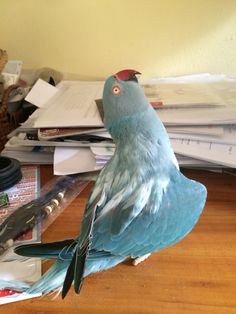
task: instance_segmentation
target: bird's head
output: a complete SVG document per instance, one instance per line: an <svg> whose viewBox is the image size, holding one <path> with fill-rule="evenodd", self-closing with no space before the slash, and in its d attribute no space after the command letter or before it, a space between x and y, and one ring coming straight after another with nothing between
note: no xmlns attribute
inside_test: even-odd
<svg viewBox="0 0 236 314"><path fill-rule="evenodd" d="M136 76L140 72L130 69L126 69L118 72L114 75L110 76L106 81L104 86L103 97L103 104L105 125L108 129L111 124L112 124L122 118L124 118L146 110L149 106L148 101L145 96L143 90L139 84Z"/></svg>

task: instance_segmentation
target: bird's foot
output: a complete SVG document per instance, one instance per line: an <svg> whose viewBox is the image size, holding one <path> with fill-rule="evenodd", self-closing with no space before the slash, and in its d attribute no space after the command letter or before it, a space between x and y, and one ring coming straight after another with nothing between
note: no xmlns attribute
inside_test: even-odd
<svg viewBox="0 0 236 314"><path fill-rule="evenodd" d="M135 258L132 262L133 265L136 266L148 258L151 254L152 253L147 253L149 254L146 254L137 258Z"/></svg>

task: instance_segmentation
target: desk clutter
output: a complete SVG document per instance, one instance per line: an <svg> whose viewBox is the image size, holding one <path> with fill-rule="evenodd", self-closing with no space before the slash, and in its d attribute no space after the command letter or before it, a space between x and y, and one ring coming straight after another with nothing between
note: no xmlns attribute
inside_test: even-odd
<svg viewBox="0 0 236 314"><path fill-rule="evenodd" d="M39 78L25 98L28 103L32 103L37 109L30 115L28 119L17 128L8 134L8 140L1 154L5 156L17 158L23 164L53 164L55 175L62 175L92 171L99 171L112 156L115 148L111 135L105 130L103 123L102 100L103 81L61 81L55 86ZM154 79L141 82L144 91L165 126L178 161L181 167L186 167L214 169L236 168L236 79L221 75L200 74L179 77Z"/></svg>
<svg viewBox="0 0 236 314"><path fill-rule="evenodd" d="M84 90L89 94L90 106L80 106L80 111L73 112L77 107L73 100L68 107L68 99L78 98L78 83L72 84L72 91L69 95L64 94L71 86L61 88L62 95L58 98L58 92L53 91L53 97L57 97L56 107L46 107L36 119L35 126L39 128L48 128L51 115L48 109L55 113L52 124L56 122L59 127L67 126L84 128L89 126L94 131L87 133L102 147L106 147L114 156L100 173L87 202L81 224L80 232L74 239L70 239L48 243L30 244L19 246L15 249L15 253L24 257L38 257L42 259L56 259L55 263L47 271L35 284L26 285L25 281L16 283L0 280L0 288L17 290L23 294L51 294L54 290L59 292L64 300L72 285L76 294L80 293L85 277L91 274L112 268L130 258L134 266L138 265L154 252L174 244L183 239L193 228L197 222L205 205L207 194L206 187L199 182L187 178L180 171L165 128L146 98L142 87L138 82L136 75L141 73L127 68L108 77L104 85L102 102L104 112L96 107L101 101L95 104L94 95L99 95L98 90L101 84L94 83L87 88L85 83L79 94L84 100ZM49 211L49 216L54 211L52 202L59 206L58 192L64 194L60 189L56 188L56 193L49 192L49 197L40 196L34 207L31 202L27 213L26 230L33 220L28 216L33 208L33 219L39 214L44 216ZM105 125L115 142L110 144L103 134L103 140L97 140L98 134ZM7 218L2 226L0 234L4 234L9 224L11 231L15 221ZM90 149L91 141L83 137L78 140L82 145L79 149ZM62 107L70 110L63 110L63 120L58 109L58 104L63 98ZM159 100L152 100L153 106L158 106L162 105ZM75 126L75 115L80 118L80 126ZM21 211L25 212L25 205L17 210L16 215ZM116 149L112 152L110 148L114 146L116 142ZM45 209L42 213L37 213L41 207ZM77 174L74 178L81 179L81 175ZM83 172L89 171L88 163L86 170L76 172ZM61 162L66 157L62 153ZM70 163L70 159L66 158L66 163ZM27 98L32 97L32 91ZM10 238L14 239L15 233Z"/></svg>
<svg viewBox="0 0 236 314"><path fill-rule="evenodd" d="M81 179L80 174L97 173L102 169L115 153L116 148L111 135L104 127L103 98L104 81L62 81L59 75L55 80L49 75L45 81L43 76L38 78L23 98L34 109L27 119L7 135L8 139L1 153L2 157L12 157L17 159L24 165L31 165L52 164L55 175L65 176L66 180L78 180L81 185L73 195L78 195L88 182ZM205 168L216 170L226 168L236 168L236 79L221 75L200 74L173 78L154 79L141 82L141 87L155 110L148 112L149 121L155 121L151 139L146 136L146 142L154 146L156 130L162 130L159 126L160 121L155 118L156 113L165 125L172 146L181 167ZM39 225L36 220L51 217L62 202L59 197L65 186L56 183L54 187L47 193L27 203L22 205L11 215L7 216L1 225L0 232L0 245L3 253L8 250L21 231L25 232ZM182 191L189 191L189 201L196 211L194 220L185 226L189 232L196 222L204 206L206 197L206 189L200 184L180 177L178 166L172 174L179 180L178 188L171 186L168 191L172 194L172 189L181 196ZM25 278L20 282L17 290L17 282L4 278L0 284L9 294L22 292L22 297L26 293L49 293L59 285L46 276L41 278L41 282L45 282L42 290L37 284L31 288L25 284ZM59 250L59 255L65 251L65 264L59 277L57 265L50 270L53 278L58 276L60 280L64 281L67 264L74 253L74 247L78 242L70 239L54 243L53 249ZM93 227L92 210L87 217L89 230L85 232L86 237L78 255L81 262L85 266L84 252L88 252L90 237L90 231ZM15 252L23 256L28 256L24 252L32 249L34 253L47 247L31 244L27 247L18 247ZM73 280L69 272L63 285L62 296L65 297ZM168 148L167 162L176 162L172 150ZM77 282L74 276L76 294L79 293L83 272ZM125 204L134 200L123 193ZM154 191L154 182L150 180L149 192ZM198 193L195 200L191 194L193 190ZM169 148L168 139L164 131L163 135ZM103 201L102 197L94 208L101 205ZM131 72L134 70L125 70L116 74ZM144 191L140 190L140 195L147 193L145 185ZM139 180L135 176L132 187ZM135 129L138 134L142 133L142 129ZM120 91L113 89L113 96ZM23 228L16 222L20 219ZM110 203L106 200L108 205L115 201L111 198ZM23 222L21 213L24 213L25 220ZM161 150L165 150L164 146L159 145ZM164 164L160 172L165 171ZM180 220L180 224L185 224L184 220ZM125 259L130 255L123 254ZM127 168L132 170L132 164ZM115 79L116 75L109 78ZM132 221L127 220L131 225ZM144 103L148 107L148 102Z"/></svg>

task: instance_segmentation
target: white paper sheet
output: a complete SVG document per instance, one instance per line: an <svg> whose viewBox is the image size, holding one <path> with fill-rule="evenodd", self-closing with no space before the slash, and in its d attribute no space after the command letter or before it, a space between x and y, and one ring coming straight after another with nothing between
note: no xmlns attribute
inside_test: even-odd
<svg viewBox="0 0 236 314"><path fill-rule="evenodd" d="M183 109L173 110L174 109L159 110L157 113L160 118L165 125L192 125L190 126L197 125L205 125L212 124L210 125L229 124L236 124L236 107L231 106L226 108L204 108L195 109L197 108L187 110Z"/></svg>
<svg viewBox="0 0 236 314"><path fill-rule="evenodd" d="M101 168L96 166L96 161L94 157L89 148L65 148L57 147L55 148L54 157L54 174L57 175L63 175L79 173L94 171L95 171Z"/></svg>
<svg viewBox="0 0 236 314"><path fill-rule="evenodd" d="M47 106L47 102L58 92L58 88L55 87L45 81L41 79L38 79L34 86L33 86L31 90L26 97L25 100L31 103L40 108L43 108Z"/></svg>
<svg viewBox="0 0 236 314"><path fill-rule="evenodd" d="M37 164L41 165L46 164L52 164L53 162L53 154L54 148L52 147L42 147L22 146L15 146L7 145L6 143L6 145L2 152L1 153L2 156L19 159L18 160L22 163L20 164Z"/></svg>
<svg viewBox="0 0 236 314"><path fill-rule="evenodd" d="M194 134L185 134L173 133L169 133L169 137L172 139L183 139L188 140L188 139L197 141L213 143L226 144L234 145L236 149L236 125L227 125L223 127L222 126L223 132L224 133L220 136L214 136Z"/></svg>
<svg viewBox="0 0 236 314"><path fill-rule="evenodd" d="M91 149L92 153L96 156L106 156L110 157L113 156L113 155L115 151L115 147L101 147L94 145L92 145L90 149Z"/></svg>
<svg viewBox="0 0 236 314"><path fill-rule="evenodd" d="M161 108L175 108L177 109L181 107L193 107L197 106L202 107L215 106L219 106L224 105L221 98L212 92L211 88L208 87L207 84L198 84L194 83L190 84L167 84L154 84L144 84L144 91L146 95L150 102L158 102L162 103Z"/></svg>
<svg viewBox="0 0 236 314"><path fill-rule="evenodd" d="M153 79L148 81L148 82L161 83L173 83L177 84L190 83L209 83L226 81L229 82L235 81L235 77L229 77L224 74L215 74L213 75L209 73L197 73L199 74L194 74L179 76L168 77L154 78Z"/></svg>
<svg viewBox="0 0 236 314"><path fill-rule="evenodd" d="M181 126L170 126L166 127L168 133L176 133L200 135L205 135L214 136L216 137L223 136L224 132L224 130L223 126L219 125L193 126L183 126L179 125Z"/></svg>
<svg viewBox="0 0 236 314"><path fill-rule="evenodd" d="M64 84L58 93L47 102L47 107L43 113L38 118L35 123L35 127L41 128L46 127L88 127L102 127L103 123L96 105L95 99L101 98L103 89L103 82L74 82L72 83Z"/></svg>
<svg viewBox="0 0 236 314"><path fill-rule="evenodd" d="M230 145L225 145L217 143L207 142L203 142L198 140L182 139L171 139L171 144L175 152L184 155L194 158L203 160L225 166L229 167L236 168L236 146Z"/></svg>
<svg viewBox="0 0 236 314"><path fill-rule="evenodd" d="M230 78L224 75L199 74L180 77L176 77L153 79L143 83L147 85L150 84L157 86L156 91L160 86L160 96L163 88L163 103L165 103L165 95L168 103L168 97L178 104L173 110L173 107L163 106L163 109L157 110L157 113L166 126L183 125L201 125L236 124L236 78ZM201 106L192 106L191 101L194 105L194 98L198 99L198 91ZM183 96L183 104L179 101ZM207 106L202 106L205 102ZM212 105L208 106L210 101ZM216 102L214 105L214 98ZM186 102L185 106L182 105Z"/></svg>

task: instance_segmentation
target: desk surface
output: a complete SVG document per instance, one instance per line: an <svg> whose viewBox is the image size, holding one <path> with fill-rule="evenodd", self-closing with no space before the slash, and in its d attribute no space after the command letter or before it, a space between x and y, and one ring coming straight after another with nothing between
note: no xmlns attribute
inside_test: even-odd
<svg viewBox="0 0 236 314"><path fill-rule="evenodd" d="M17 313L22 314L33 313L41 314L45 313L56 314L66 313L70 314L77 313L142 313L179 314L202 313L226 314L236 313L236 180L235 176L210 172L189 170L183 170L184 174L205 184L208 190L208 200L204 211L196 227L184 240L173 246L153 254L143 263L135 267L126 262L108 271L92 275L86 279L80 296L74 295L72 288L66 299L62 301L60 297L53 301L48 297L33 299L0 306L0 313L9 314ZM92 185L90 185L63 213L43 235L44 242L73 237L78 233L80 223L87 198ZM44 166L41 170L42 185L53 176L51 167ZM44 270L48 267L48 263L43 265Z"/></svg>

